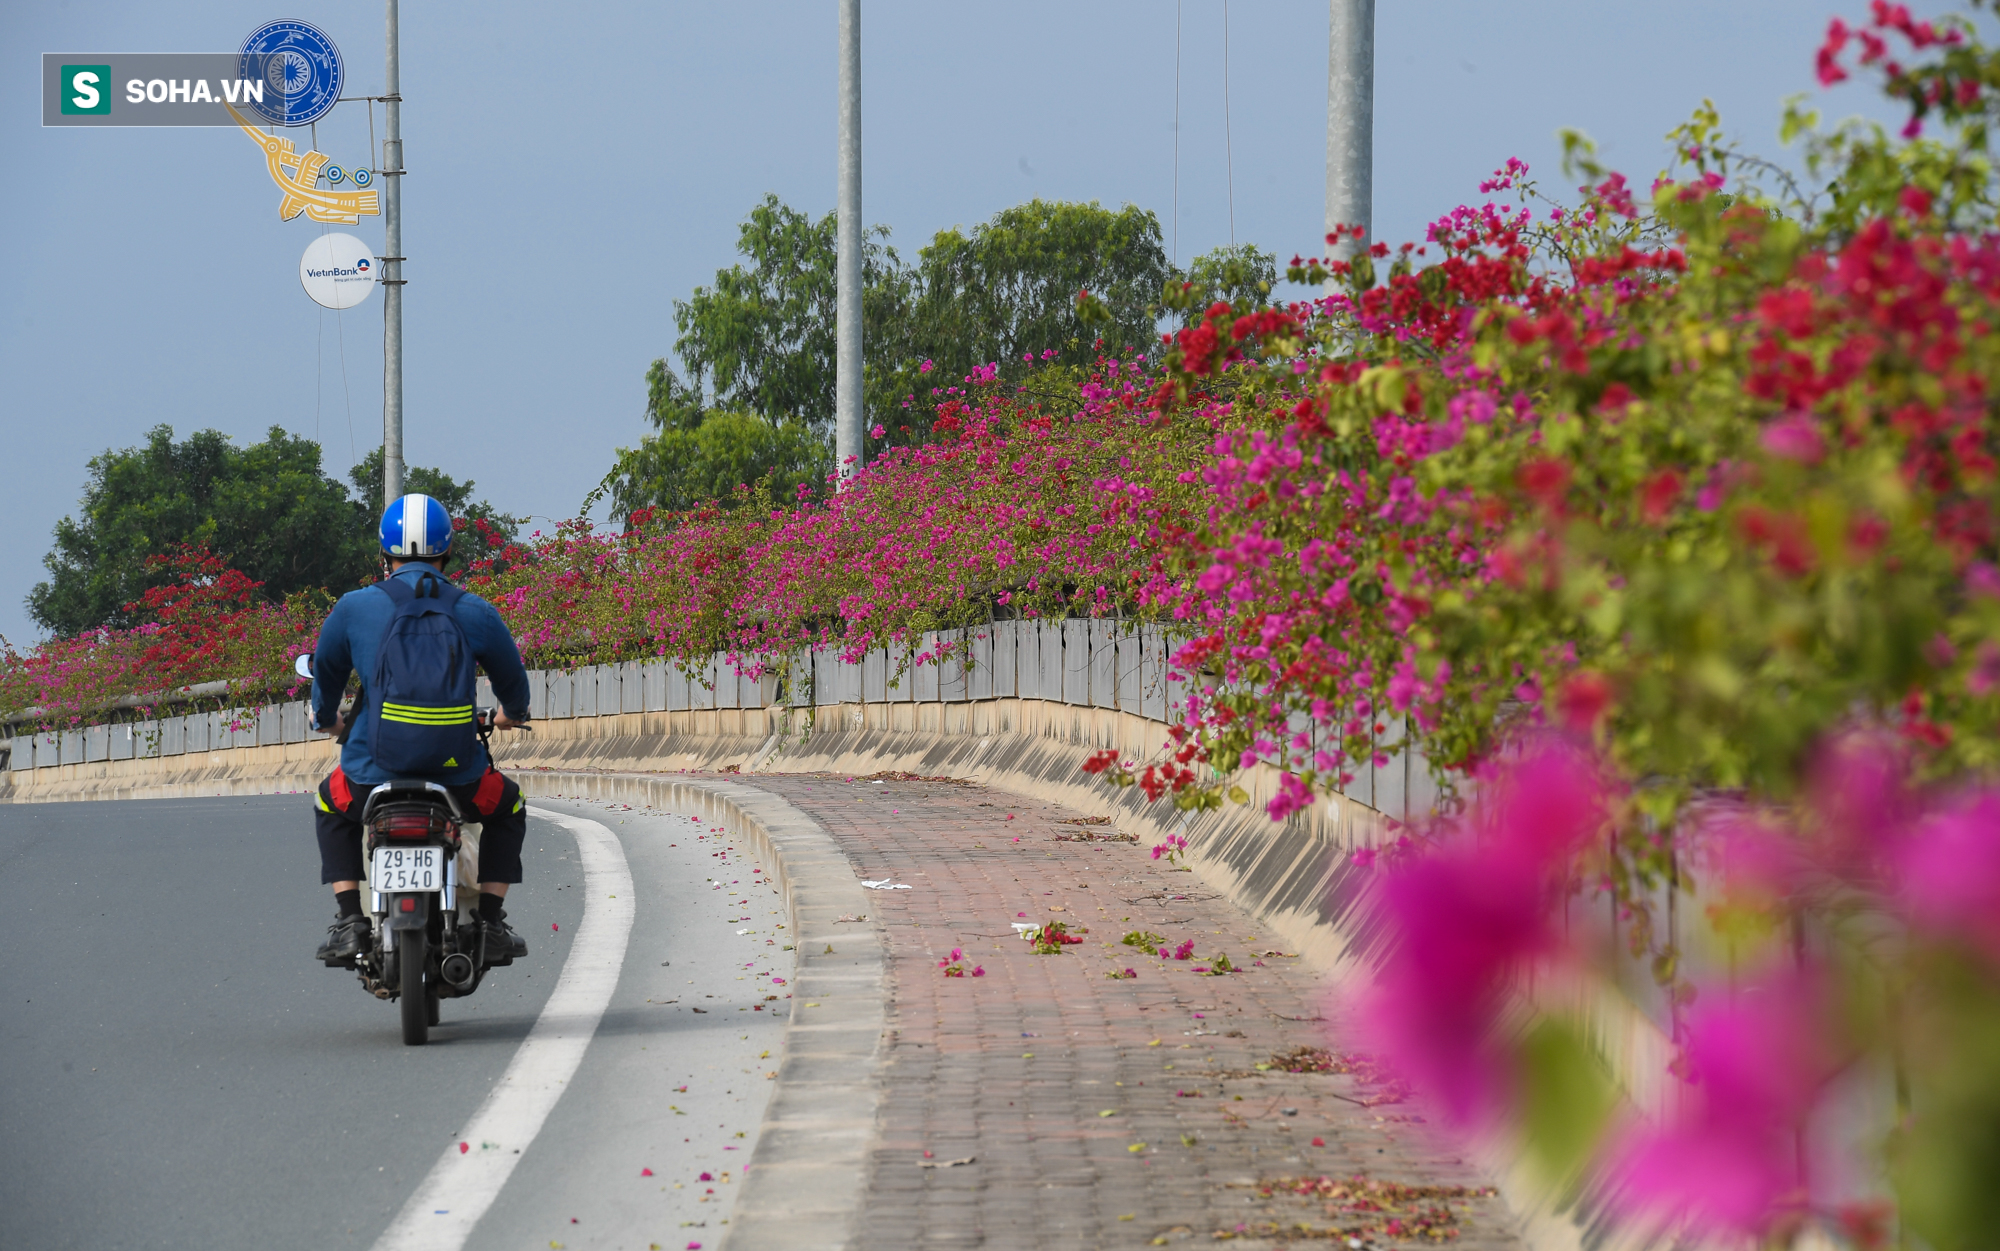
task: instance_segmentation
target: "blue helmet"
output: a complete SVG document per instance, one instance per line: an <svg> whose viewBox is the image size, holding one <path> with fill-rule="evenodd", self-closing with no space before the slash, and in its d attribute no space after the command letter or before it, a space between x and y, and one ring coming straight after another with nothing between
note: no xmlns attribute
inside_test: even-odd
<svg viewBox="0 0 2000 1251"><path fill-rule="evenodd" d="M380 543L383 554L396 558L426 558L444 556L448 551L453 535L452 522L444 506L429 495L411 493L403 496L387 508L380 522Z"/></svg>

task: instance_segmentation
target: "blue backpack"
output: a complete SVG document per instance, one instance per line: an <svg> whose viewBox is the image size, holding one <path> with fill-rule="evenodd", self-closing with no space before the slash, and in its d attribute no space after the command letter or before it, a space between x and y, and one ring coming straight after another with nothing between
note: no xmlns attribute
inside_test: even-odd
<svg viewBox="0 0 2000 1251"><path fill-rule="evenodd" d="M369 744L376 762L389 773L405 776L435 775L471 765L481 757L475 722L475 657L453 610L464 592L441 577L427 572L414 585L393 576L377 584L397 605L379 643L369 699Z"/></svg>

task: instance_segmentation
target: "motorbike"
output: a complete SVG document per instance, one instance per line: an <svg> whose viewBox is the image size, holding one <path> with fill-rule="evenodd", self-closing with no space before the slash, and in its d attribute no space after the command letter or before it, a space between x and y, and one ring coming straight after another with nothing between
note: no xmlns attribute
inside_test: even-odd
<svg viewBox="0 0 2000 1251"><path fill-rule="evenodd" d="M354 960L362 985L378 999L399 1001L404 1044L425 1045L429 1027L439 1022L441 1000L473 994L489 969L513 963L510 954L488 959L483 929L460 915L460 864L469 837L475 849L478 827L444 786L430 781L397 779L376 786L363 803L364 856L375 923L373 945ZM491 711L482 712L482 727L490 734ZM470 901L477 907L476 885Z"/></svg>
<svg viewBox="0 0 2000 1251"><path fill-rule="evenodd" d="M345 962L375 998L399 1002L403 1043L412 1046L426 1045L430 1028L440 1022L442 1000L471 995L491 968L512 965L512 954L486 952L484 929L476 924L478 896L476 876L471 891L461 890L463 873L476 870L479 823L444 785L423 779L396 779L373 786L362 807L363 858L374 926L371 947ZM478 734L482 747L488 746L495 727L492 708L477 710ZM296 668L310 678L310 657L301 657Z"/></svg>

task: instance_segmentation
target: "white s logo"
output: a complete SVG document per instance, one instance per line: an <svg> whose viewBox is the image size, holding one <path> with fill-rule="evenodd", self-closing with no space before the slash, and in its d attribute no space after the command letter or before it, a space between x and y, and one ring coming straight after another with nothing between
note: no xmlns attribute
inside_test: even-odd
<svg viewBox="0 0 2000 1251"><path fill-rule="evenodd" d="M98 76L95 72L83 72L75 75L72 81L73 90L77 93L73 98L74 107L85 110L97 108L101 97L96 87Z"/></svg>

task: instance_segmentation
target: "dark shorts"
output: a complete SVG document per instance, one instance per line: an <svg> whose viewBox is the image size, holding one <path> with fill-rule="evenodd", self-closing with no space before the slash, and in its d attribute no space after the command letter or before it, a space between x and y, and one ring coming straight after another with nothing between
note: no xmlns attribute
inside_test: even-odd
<svg viewBox="0 0 2000 1251"><path fill-rule="evenodd" d="M526 807L518 785L492 768L476 783L449 788L462 807L477 812L482 828L479 840L478 881L514 884L522 881L521 852L526 832ZM322 882L357 881L363 879L361 814L370 788L351 784L339 767L320 784L315 801L315 825L322 861Z"/></svg>

